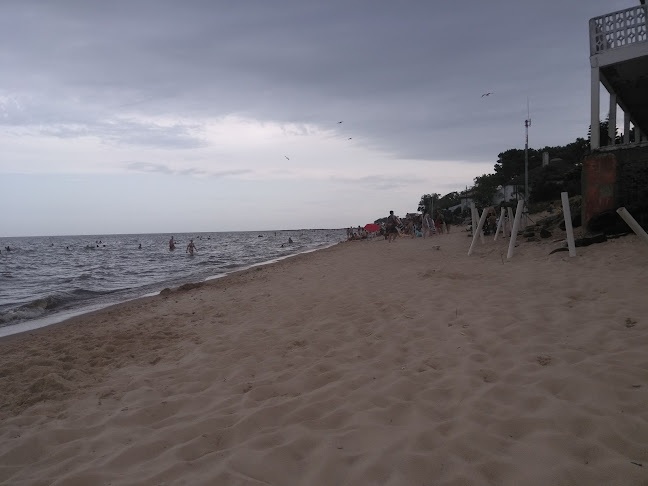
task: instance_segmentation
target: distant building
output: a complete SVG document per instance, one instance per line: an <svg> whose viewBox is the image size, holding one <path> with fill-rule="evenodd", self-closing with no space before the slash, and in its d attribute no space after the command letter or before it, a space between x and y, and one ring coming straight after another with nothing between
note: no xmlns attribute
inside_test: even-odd
<svg viewBox="0 0 648 486"><path fill-rule="evenodd" d="M499 205L503 202L508 202L514 200L524 200L524 194L518 191L518 186L513 184L508 184L510 185L499 186L498 190L493 197L492 202L495 206Z"/></svg>

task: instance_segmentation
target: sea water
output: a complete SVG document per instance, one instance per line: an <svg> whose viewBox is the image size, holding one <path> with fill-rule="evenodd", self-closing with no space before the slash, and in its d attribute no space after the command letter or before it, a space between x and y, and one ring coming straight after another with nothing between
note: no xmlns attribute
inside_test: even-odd
<svg viewBox="0 0 648 486"><path fill-rule="evenodd" d="M0 336L48 325L76 315L113 304L148 295L154 295L164 288L220 277L237 270L282 259L297 254L331 246L346 239L345 229L177 234L105 235L0 238ZM192 256L185 251L191 237L198 250ZM169 251L169 240L173 235L177 249Z"/></svg>

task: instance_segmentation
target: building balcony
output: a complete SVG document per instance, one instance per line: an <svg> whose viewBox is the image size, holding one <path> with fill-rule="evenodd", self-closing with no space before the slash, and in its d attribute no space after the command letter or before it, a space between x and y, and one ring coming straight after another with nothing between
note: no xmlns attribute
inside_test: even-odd
<svg viewBox="0 0 648 486"><path fill-rule="evenodd" d="M628 60L641 55L641 44L647 42L647 18L645 5L641 5L594 18L589 21L590 29L590 56L597 56L603 64L608 64Z"/></svg>
<svg viewBox="0 0 648 486"><path fill-rule="evenodd" d="M623 144L648 144L648 59L647 12L645 0L641 0L640 5L593 18L589 22L590 39L591 89L591 149L605 150L606 141L602 142L599 130L594 128L599 126L600 102L600 83L606 88L610 95L608 142L612 144L609 148L613 148L617 125L616 114L618 105L624 113L623 128ZM634 140L629 139L631 123L634 129Z"/></svg>

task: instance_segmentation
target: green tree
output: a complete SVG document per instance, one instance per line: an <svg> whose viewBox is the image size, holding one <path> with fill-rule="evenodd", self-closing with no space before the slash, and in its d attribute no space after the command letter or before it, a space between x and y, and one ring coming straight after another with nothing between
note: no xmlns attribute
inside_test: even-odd
<svg viewBox="0 0 648 486"><path fill-rule="evenodd" d="M524 173L524 150L516 149L510 149L506 151L498 154L498 161L493 168L498 178L498 182L503 185L508 183L511 179Z"/></svg>
<svg viewBox="0 0 648 486"><path fill-rule="evenodd" d="M431 213L432 209L436 206L441 194L433 193L431 194L426 194L422 196L419 202L418 207L418 211Z"/></svg>
<svg viewBox="0 0 648 486"><path fill-rule="evenodd" d="M541 153L546 151L550 154L551 158L559 158L573 164L580 164L585 156L590 153L590 146L589 141L583 138L577 138L575 141L565 146L547 147L544 148L539 151Z"/></svg>
<svg viewBox="0 0 648 486"><path fill-rule="evenodd" d="M605 119L600 121L599 126L599 138L600 146L604 146L618 144L622 144L622 135L618 134L618 130L615 126L615 133L614 140L611 139L608 133L609 121L609 113ZM591 139L591 124L588 130L588 143Z"/></svg>
<svg viewBox="0 0 648 486"><path fill-rule="evenodd" d="M589 130L587 139L578 137L575 141L564 146L545 147L539 150L528 148L528 168L530 196L535 203L554 198L561 192L566 191L575 195L581 193L580 182L583 159L590 153ZM525 159L525 149L512 148L498 154L498 160L494 165L494 174L482 174L474 179L475 184L470 190L477 204L484 206L492 204L492 199L500 186L515 184L520 193L524 193ZM448 208L461 203L460 193L452 192L442 197L437 194L427 194L421 197L418 207L419 211L429 210L433 205L435 210ZM561 162L554 162L542 168L542 152L548 152L551 159L561 159ZM601 140L605 141L607 137L608 118L601 122ZM620 144L624 135L616 133L615 142ZM630 136L631 141L635 138L632 130Z"/></svg>
<svg viewBox="0 0 648 486"><path fill-rule="evenodd" d="M446 209L453 206L457 205L461 203L461 197L458 192L454 191L447 194L440 198L438 202L438 207L442 209Z"/></svg>
<svg viewBox="0 0 648 486"><path fill-rule="evenodd" d="M491 205L493 198L501 184L499 183L500 177L496 174L484 174L474 179L475 185L473 188L473 198L476 205L483 207Z"/></svg>

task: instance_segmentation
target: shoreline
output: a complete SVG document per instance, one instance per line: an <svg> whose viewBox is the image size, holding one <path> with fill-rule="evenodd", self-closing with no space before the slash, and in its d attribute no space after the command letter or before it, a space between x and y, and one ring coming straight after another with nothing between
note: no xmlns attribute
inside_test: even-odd
<svg viewBox="0 0 648 486"><path fill-rule="evenodd" d="M39 318L24 320L14 324L7 325L0 327L0 340L6 337L21 333L28 332L62 323L70 319L110 307L139 299L156 296L168 286L156 291L148 291L144 294L126 298L115 302L95 303L53 313ZM192 280L190 276L186 281L176 286L176 288L183 285L214 280L222 278L235 273L259 266L268 265L299 255L319 251L339 244L345 241L324 245L320 248L309 249L295 253L247 265L243 265L230 271L221 272L214 275L205 277L198 281ZM158 284L150 284L146 287L158 287ZM119 291L127 292L132 289L123 289Z"/></svg>
<svg viewBox="0 0 648 486"><path fill-rule="evenodd" d="M509 239L478 243L469 258L467 233L454 228L455 232L430 238L348 242L214 280L181 286L156 296L124 303L29 333L0 339L0 418L0 483L29 484L46 477L53 482L88 484L333 484L486 484L515 485L641 483L648 459L644 445L648 440L648 373L644 349L648 346L647 249L634 235L579 249L574 259L561 252L549 254L555 243L521 241L512 260L502 260Z"/></svg>

